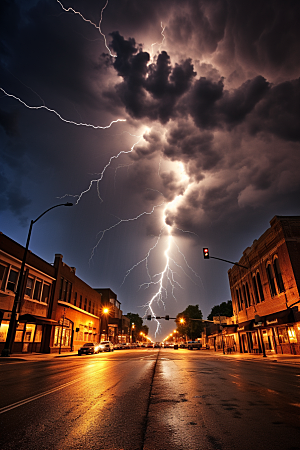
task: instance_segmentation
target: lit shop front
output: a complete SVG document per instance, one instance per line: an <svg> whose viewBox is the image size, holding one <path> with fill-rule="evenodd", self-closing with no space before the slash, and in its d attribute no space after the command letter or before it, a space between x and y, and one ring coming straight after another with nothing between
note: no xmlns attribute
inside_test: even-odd
<svg viewBox="0 0 300 450"><path fill-rule="evenodd" d="M43 351L42 346L45 329L47 327L55 325L57 322L53 320L42 317L29 314L23 314L25 315L20 315L18 319L12 353L30 353L34 352L38 353ZM4 346L6 339L10 321L5 319L6 315L4 315L4 318L1 323L0 330L0 345Z"/></svg>

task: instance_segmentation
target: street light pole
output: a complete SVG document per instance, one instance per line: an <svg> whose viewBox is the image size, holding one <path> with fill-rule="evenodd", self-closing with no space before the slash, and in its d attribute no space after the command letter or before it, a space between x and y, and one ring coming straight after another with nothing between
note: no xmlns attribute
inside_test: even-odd
<svg viewBox="0 0 300 450"><path fill-rule="evenodd" d="M12 345L14 340L16 329L16 315L20 302L21 293L23 289L23 277L29 245L33 224L36 222L44 215L49 211L57 207L62 206L73 206L73 203L65 203L63 204L59 204L51 207L45 211L39 216L35 220L31 220L24 253L23 259L21 265L20 271L16 293L10 319L9 327L8 330L5 344L1 354L2 357L9 357L11 352Z"/></svg>

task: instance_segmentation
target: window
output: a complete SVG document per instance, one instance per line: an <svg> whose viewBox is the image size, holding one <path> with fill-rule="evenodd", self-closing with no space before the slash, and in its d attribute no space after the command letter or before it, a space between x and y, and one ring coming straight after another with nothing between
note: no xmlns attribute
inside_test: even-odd
<svg viewBox="0 0 300 450"><path fill-rule="evenodd" d="M25 292L25 295L29 296L30 298L32 297L32 293L33 289L34 279L30 277L27 277Z"/></svg>
<svg viewBox="0 0 300 450"><path fill-rule="evenodd" d="M0 265L0 289L4 289L4 281L6 276L7 268L5 265L1 264Z"/></svg>
<svg viewBox="0 0 300 450"><path fill-rule="evenodd" d="M258 288L260 299L261 302L264 301L264 296L261 280L259 272L257 272L256 277Z"/></svg>
<svg viewBox="0 0 300 450"><path fill-rule="evenodd" d="M74 297L74 306L78 305L77 304L77 292L75 292Z"/></svg>
<svg viewBox="0 0 300 450"><path fill-rule="evenodd" d="M7 289L13 291L14 293L16 288L18 277L18 271L11 269L9 275L7 285L6 287Z"/></svg>
<svg viewBox="0 0 300 450"><path fill-rule="evenodd" d="M275 258L273 265L275 276L276 281L278 290L280 293L285 291L285 290L282 277L279 263L278 258Z"/></svg>
<svg viewBox="0 0 300 450"><path fill-rule="evenodd" d="M80 297L79 308L82 309L82 295L80 295Z"/></svg>
<svg viewBox="0 0 300 450"><path fill-rule="evenodd" d="M276 295L277 294L276 290L276 286L275 285L273 272L271 264L268 264L266 268L267 276L269 284L270 292L272 297Z"/></svg>
<svg viewBox="0 0 300 450"><path fill-rule="evenodd" d="M241 310L243 309L244 299L242 295L241 289L239 287L239 294L240 298Z"/></svg>
<svg viewBox="0 0 300 450"><path fill-rule="evenodd" d="M73 283L71 283L67 281L66 280L66 284L65 301L69 303L71 302L71 300L72 284Z"/></svg>
<svg viewBox="0 0 300 450"><path fill-rule="evenodd" d="M59 295L59 299L62 299L63 288L64 280L62 277L61 280Z"/></svg>
<svg viewBox="0 0 300 450"><path fill-rule="evenodd" d="M246 293L248 300L248 307L250 307L252 303L251 300L249 288L248 282L247 281L245 285L246 287Z"/></svg>
<svg viewBox="0 0 300 450"><path fill-rule="evenodd" d="M43 285L42 296L41 301L45 303L49 303L50 286L50 284L44 283Z"/></svg>
<svg viewBox="0 0 300 450"><path fill-rule="evenodd" d="M84 310L87 311L87 298L85 298L84 306Z"/></svg>
<svg viewBox="0 0 300 450"><path fill-rule="evenodd" d="M34 289L33 298L34 299L40 301L42 285L42 281L38 280L36 280Z"/></svg>
<svg viewBox="0 0 300 450"><path fill-rule="evenodd" d="M95 303L93 302L92 310L92 314L96 313L95 312Z"/></svg>
<svg viewBox="0 0 300 450"><path fill-rule="evenodd" d="M236 290L236 294L238 306L238 310L240 311L242 310L242 306L241 302L239 289L237 288Z"/></svg>
<svg viewBox="0 0 300 450"><path fill-rule="evenodd" d="M260 302L260 298L259 297L257 283L255 273L252 277L253 290L254 290L255 303L259 303Z"/></svg>
<svg viewBox="0 0 300 450"><path fill-rule="evenodd" d="M88 312L91 313L91 300L89 301Z"/></svg>

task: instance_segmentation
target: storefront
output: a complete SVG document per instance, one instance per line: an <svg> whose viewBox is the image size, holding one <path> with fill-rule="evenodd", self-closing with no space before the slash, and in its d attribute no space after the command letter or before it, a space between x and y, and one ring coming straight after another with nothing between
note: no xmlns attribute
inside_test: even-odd
<svg viewBox="0 0 300 450"><path fill-rule="evenodd" d="M12 353L31 353L36 352L38 353L42 351L42 344L45 328L47 326L54 326L57 322L53 320L42 317L29 314L23 314L25 315L20 315L17 324L15 336L14 343L12 347ZM9 326L10 321L5 319L1 321L0 332L0 345L5 343Z"/></svg>

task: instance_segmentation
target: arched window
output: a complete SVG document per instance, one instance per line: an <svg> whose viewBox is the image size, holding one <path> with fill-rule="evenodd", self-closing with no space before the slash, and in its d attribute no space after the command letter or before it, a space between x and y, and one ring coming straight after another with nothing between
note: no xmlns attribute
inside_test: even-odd
<svg viewBox="0 0 300 450"><path fill-rule="evenodd" d="M255 303L259 303L260 301L258 290L256 277L255 274L253 274L252 279L254 295L255 299Z"/></svg>
<svg viewBox="0 0 300 450"><path fill-rule="evenodd" d="M239 288L240 301L241 305L241 311L243 308L244 300L241 289Z"/></svg>
<svg viewBox="0 0 300 450"><path fill-rule="evenodd" d="M279 263L278 258L275 258L273 264L274 272L278 290L280 293L285 291L285 290L282 277Z"/></svg>
<svg viewBox="0 0 300 450"><path fill-rule="evenodd" d="M267 276L269 284L270 292L272 297L276 295L277 294L276 289L273 272L271 264L269 263L266 268Z"/></svg>
<svg viewBox="0 0 300 450"><path fill-rule="evenodd" d="M245 287L244 283L242 287L243 294L244 300L245 298L245 307L248 308L248 301L245 288Z"/></svg>
<svg viewBox="0 0 300 450"><path fill-rule="evenodd" d="M248 307L252 306L251 305L251 300L249 288L248 282L247 281L245 285L246 289L246 293L248 300Z"/></svg>
<svg viewBox="0 0 300 450"><path fill-rule="evenodd" d="M260 299L261 302L264 301L264 295L262 286L261 281L260 274L261 273L257 272L256 277L257 283Z"/></svg>
<svg viewBox="0 0 300 450"><path fill-rule="evenodd" d="M238 309L240 312L242 308L241 304L241 300L240 297L239 290L240 289L236 288L236 296L238 305Z"/></svg>

